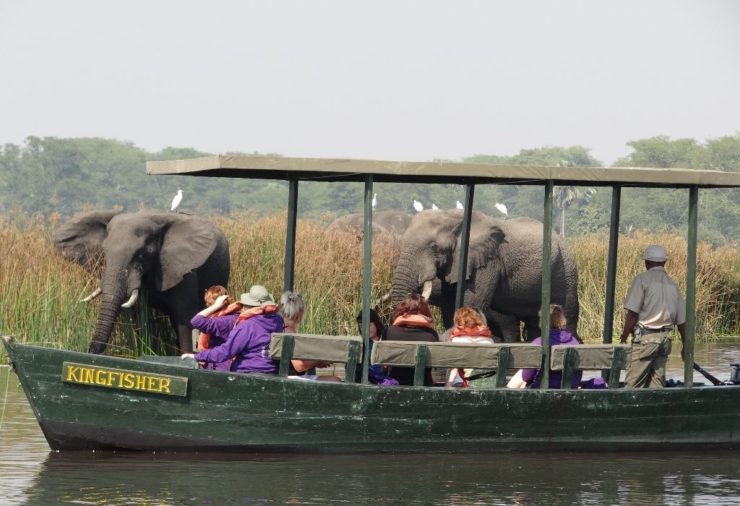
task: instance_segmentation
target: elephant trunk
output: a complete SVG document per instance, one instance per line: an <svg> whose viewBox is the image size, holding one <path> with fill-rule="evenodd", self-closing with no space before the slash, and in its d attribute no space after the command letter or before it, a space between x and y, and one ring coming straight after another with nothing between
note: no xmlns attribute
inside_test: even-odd
<svg viewBox="0 0 740 506"><path fill-rule="evenodd" d="M104 352L110 339L113 327L120 310L120 301L104 297L101 302L95 327L92 340L89 347L88 352L91 353L99 354Z"/></svg>
<svg viewBox="0 0 740 506"><path fill-rule="evenodd" d="M412 293L418 292L419 288L419 276L415 269L412 268L414 264L410 261L412 260L405 255L400 258L394 273L393 282L391 292L391 299L393 304L396 305L406 297Z"/></svg>
<svg viewBox="0 0 740 506"><path fill-rule="evenodd" d="M106 272L103 278L101 302L92 339L88 351L90 353L100 354L104 352L110 340L113 328L122 306L128 295L129 280L125 269L118 269L113 273Z"/></svg>

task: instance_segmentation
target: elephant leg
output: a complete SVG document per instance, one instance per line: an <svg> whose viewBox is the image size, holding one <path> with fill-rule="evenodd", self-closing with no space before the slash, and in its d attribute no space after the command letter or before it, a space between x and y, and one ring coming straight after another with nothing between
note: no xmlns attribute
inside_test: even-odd
<svg viewBox="0 0 740 506"><path fill-rule="evenodd" d="M182 282L170 290L162 294L166 296L169 311L170 321L177 337L177 344L179 349L179 353L189 353L193 351L193 334L190 322L193 316L199 312L203 305L200 295L196 276L191 274L185 276Z"/></svg>
<svg viewBox="0 0 740 506"><path fill-rule="evenodd" d="M176 332L178 343L179 353L193 353L193 335L192 328L190 325L183 322L177 322L171 321Z"/></svg>
<svg viewBox="0 0 740 506"><path fill-rule="evenodd" d="M486 312L488 326L491 330L495 340L499 342L520 342L520 324L519 320L516 316L505 314L489 308Z"/></svg>
<svg viewBox="0 0 740 506"><path fill-rule="evenodd" d="M530 342L534 339L541 336L541 331L539 319L535 316L536 317L529 317L523 318L524 326L524 334L526 342Z"/></svg>
<svg viewBox="0 0 740 506"><path fill-rule="evenodd" d="M456 285L450 285L442 282L440 300L440 309L445 329L451 329L454 325L455 302L456 294Z"/></svg>

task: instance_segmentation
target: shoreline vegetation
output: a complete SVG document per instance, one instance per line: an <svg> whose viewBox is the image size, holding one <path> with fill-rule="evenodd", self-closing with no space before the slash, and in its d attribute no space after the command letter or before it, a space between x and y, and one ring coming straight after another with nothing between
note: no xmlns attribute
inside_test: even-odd
<svg viewBox="0 0 740 506"><path fill-rule="evenodd" d="M99 277L64 259L52 246L51 235L60 222L57 216L47 220L36 214L22 219L0 216L0 310L1 334L14 336L21 342L81 351L87 350L97 314L97 302L83 303L78 302L97 288ZM362 242L353 234L326 231L326 220L298 219L295 273L295 288L307 298L308 306L302 329L306 333L356 335L355 317L361 306L362 260ZM231 265L230 294L237 295L255 283L264 284L277 297L282 292L285 213L264 217L242 213L212 220L226 233L230 243ZM697 252L696 308L697 342L704 342L740 336L740 260L735 246L712 247L709 243L700 243ZM604 232L568 238L568 246L575 256L579 271L580 322L579 332L586 342L600 342L603 325L608 235ZM641 254L649 244L662 243L669 252L668 272L685 293L687 244L685 238L673 234L636 231L628 235L620 235L613 329L617 338L623 322L621 303L631 281L644 267ZM174 336L167 319L149 310L145 304L138 304L134 310L122 310L107 353L124 356L174 353ZM386 320L392 311L389 301L381 301L383 295L389 292L399 251L399 241L377 236L373 242L373 269L372 300Z"/></svg>

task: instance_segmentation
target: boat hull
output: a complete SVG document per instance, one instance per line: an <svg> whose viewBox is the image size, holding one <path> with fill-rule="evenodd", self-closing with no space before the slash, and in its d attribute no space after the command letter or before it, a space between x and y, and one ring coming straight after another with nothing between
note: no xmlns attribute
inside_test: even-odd
<svg viewBox="0 0 740 506"><path fill-rule="evenodd" d="M290 452L402 451L407 452L442 451L461 452L571 450L649 450L694 447L740 446L740 386L733 386L639 390L554 390L454 389L419 387L383 387L341 383L298 381L274 376L223 373L149 362L23 345L3 338L9 357L52 450L94 450ZM69 370L69 365L187 380L181 395L111 388L105 385L80 384Z"/></svg>

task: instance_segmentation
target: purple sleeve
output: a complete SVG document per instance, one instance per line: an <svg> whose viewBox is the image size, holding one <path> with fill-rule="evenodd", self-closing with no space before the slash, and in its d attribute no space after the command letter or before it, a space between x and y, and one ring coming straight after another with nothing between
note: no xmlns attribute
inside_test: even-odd
<svg viewBox="0 0 740 506"><path fill-rule="evenodd" d="M191 325L196 329L209 334L225 338L230 333L233 328L238 315L234 314L217 317L207 317L197 314L191 319Z"/></svg>
<svg viewBox="0 0 740 506"><path fill-rule="evenodd" d="M214 363L223 362L234 356L243 349L244 337L240 336L240 333L234 333L234 335L229 337L224 343L214 348L209 348L200 352L195 354L195 360Z"/></svg>
<svg viewBox="0 0 740 506"><path fill-rule="evenodd" d="M241 352L245 348L251 334L249 326L243 323L236 331L229 335L228 339L222 344L195 354L195 360L216 363L223 362L230 358L235 356Z"/></svg>
<svg viewBox="0 0 740 506"><path fill-rule="evenodd" d="M538 370L539 369L533 368L522 369L522 378L525 382L530 383L534 378ZM542 340L539 336L533 340L530 344L536 345L540 345Z"/></svg>

